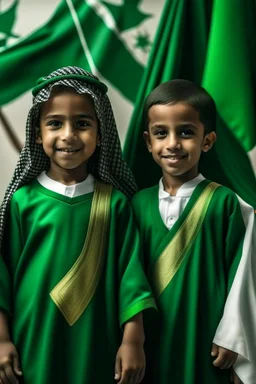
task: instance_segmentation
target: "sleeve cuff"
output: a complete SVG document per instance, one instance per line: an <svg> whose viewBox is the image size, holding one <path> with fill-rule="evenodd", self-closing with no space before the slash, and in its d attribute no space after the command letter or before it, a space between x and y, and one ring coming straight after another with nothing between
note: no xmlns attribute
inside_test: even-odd
<svg viewBox="0 0 256 384"><path fill-rule="evenodd" d="M143 300L142 300L134 304L121 313L119 317L120 324L121 326L127 321L133 317L137 314L146 309L152 308L153 309L157 310L157 307L154 299L152 298L148 298Z"/></svg>

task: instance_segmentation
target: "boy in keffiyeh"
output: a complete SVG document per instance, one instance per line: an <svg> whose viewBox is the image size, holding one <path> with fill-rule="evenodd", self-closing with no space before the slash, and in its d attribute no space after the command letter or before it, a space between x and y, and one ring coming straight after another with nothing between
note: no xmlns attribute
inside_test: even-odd
<svg viewBox="0 0 256 384"><path fill-rule="evenodd" d="M20 380L26 384L41 384L72 383L76 384L113 383L115 378L119 384L135 384L140 382L144 374L145 364L143 348L144 337L141 311L156 307L139 261L139 242L131 210L126 196L130 197L137 190L133 178L122 158L120 144L110 103L106 95L107 87L91 74L78 67L66 67L57 70L46 77L40 78L37 85L33 90L33 105L28 115L25 144L11 182L7 190L0 212L1 257L0 282L0 373L1 383L14 383Z"/></svg>

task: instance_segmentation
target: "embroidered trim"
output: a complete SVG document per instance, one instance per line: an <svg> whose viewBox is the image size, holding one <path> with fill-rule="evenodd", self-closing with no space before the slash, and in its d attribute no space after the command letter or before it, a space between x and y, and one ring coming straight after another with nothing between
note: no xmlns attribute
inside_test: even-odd
<svg viewBox="0 0 256 384"><path fill-rule="evenodd" d="M104 262L104 252L106 248L106 244L109 226L109 217L112 186L107 184L96 181L95 186L95 190L91 210L88 229L84 245L80 255L72 267L57 285L53 289L50 293L52 299L62 313L70 326L76 322L85 310L93 297L98 285L100 278Z"/></svg>
<svg viewBox="0 0 256 384"><path fill-rule="evenodd" d="M201 228L214 192L220 185L211 181L205 188L187 217L171 241L163 251L156 262L153 270L153 274L152 278L156 297L158 298L169 284L175 275L185 258L189 249L192 245Z"/></svg>

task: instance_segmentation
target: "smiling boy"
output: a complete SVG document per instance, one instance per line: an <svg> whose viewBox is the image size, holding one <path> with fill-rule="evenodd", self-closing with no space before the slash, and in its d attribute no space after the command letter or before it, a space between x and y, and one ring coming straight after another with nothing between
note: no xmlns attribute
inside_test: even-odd
<svg viewBox="0 0 256 384"><path fill-rule="evenodd" d="M175 196L178 189L186 182L195 178L198 174L198 165L200 156L202 151L207 152L212 146L216 139L216 135L214 131L205 132L203 123L200 121L198 112L190 105L182 102L174 105L153 105L149 111L149 130L144 133L148 148L157 164L162 168L163 176L164 190L170 194Z"/></svg>
<svg viewBox="0 0 256 384"><path fill-rule="evenodd" d="M36 140L37 144L42 144L43 150L50 160L51 166L48 172L48 177L59 182L67 184L74 184L74 177L76 182L81 182L86 178L88 171L84 165L91 157L100 143L100 137L98 127L98 121L92 99L89 95L83 95L83 97L70 88L68 93L66 87L58 88L53 90L51 98L41 106L40 121L40 129L39 134Z"/></svg>
<svg viewBox="0 0 256 384"><path fill-rule="evenodd" d="M33 90L33 104L29 112L26 127L26 141L0 210L0 384L49 384L85 384L100 383L137 384L141 382L145 372L144 337L142 311L156 306L141 264L139 237L129 199L136 190L134 179L123 159L115 120L105 84L83 68L69 66L57 69L47 76L40 78Z"/></svg>
<svg viewBox="0 0 256 384"><path fill-rule="evenodd" d="M256 323L254 311L256 300L254 287L256 270L255 262L252 257L252 241L254 230L254 211L230 190L206 179L200 174L198 169L201 153L209 151L216 140L215 126L216 110L214 101L204 89L187 80L174 80L162 84L153 90L146 100L144 108L146 127L144 136L148 149L156 163L161 167L163 176L158 185L138 192L132 201L142 241L146 272L153 289L159 310L159 317L146 316L146 354L148 362L145 383L150 384L221 384L228 383L230 379L230 368L234 366L237 374L234 374L235 383L241 383L239 376L245 384L255 384L255 344L256 336L251 325Z"/></svg>

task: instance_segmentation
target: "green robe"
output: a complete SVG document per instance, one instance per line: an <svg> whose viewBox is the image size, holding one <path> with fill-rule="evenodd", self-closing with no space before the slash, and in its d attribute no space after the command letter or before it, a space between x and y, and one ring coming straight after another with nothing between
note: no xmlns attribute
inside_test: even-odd
<svg viewBox="0 0 256 384"><path fill-rule="evenodd" d="M159 312L155 314L145 314L146 343L145 348L147 359L147 366L145 384L220 384L229 383L229 371L215 368L212 364L211 350L215 332L222 317L226 299L234 278L241 257L245 231L245 227L238 199L234 193L225 187L219 186L210 197L205 200L199 209L198 218L203 219L201 225L187 218L195 206L205 187L209 184L209 180L203 180L195 189L183 212L172 228L168 230L164 224L159 212L158 185L141 191L136 194L132 201L140 233L145 260L146 273L154 291ZM170 252L169 248L159 264L160 256L166 248L176 237L176 245ZM192 230L196 230L187 245L185 241Z"/></svg>
<svg viewBox="0 0 256 384"><path fill-rule="evenodd" d="M51 384L62 383L71 384L114 383L114 368L115 358L121 339L121 327L124 322L143 310L155 306L153 298L140 263L138 234L135 228L132 210L125 196L117 190L112 190L110 209L109 229L104 256L104 263L99 282L92 300L74 325L70 326L63 315L50 296L50 292L62 279L75 263L83 247L87 232L92 202L93 193L71 198L53 192L40 185L38 181L34 181L16 191L11 201L10 212L3 242L3 259L10 276L8 282L6 267L1 268L1 281L0 307L10 314L10 319L12 338L20 357L24 384Z"/></svg>

